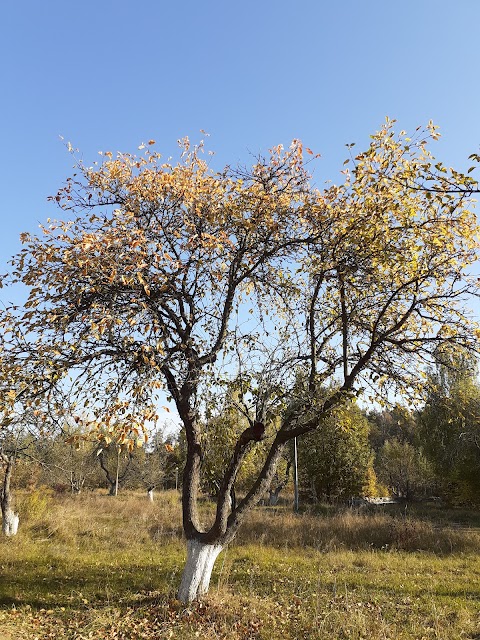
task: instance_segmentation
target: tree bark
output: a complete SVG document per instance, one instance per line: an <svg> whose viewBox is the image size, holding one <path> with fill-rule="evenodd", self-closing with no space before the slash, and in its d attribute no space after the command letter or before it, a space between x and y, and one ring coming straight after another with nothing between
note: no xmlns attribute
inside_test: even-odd
<svg viewBox="0 0 480 640"><path fill-rule="evenodd" d="M289 459L287 466L284 479L275 486L275 488L270 487L269 492L269 500L268 502L269 506L275 506L278 504L279 498L281 491L285 488L288 483L289 478L290 474L290 470L292 462Z"/></svg>
<svg viewBox="0 0 480 640"><path fill-rule="evenodd" d="M2 511L2 530L5 536L12 536L16 535L18 531L19 519L19 515L15 513L11 508L6 511Z"/></svg>
<svg viewBox="0 0 480 640"><path fill-rule="evenodd" d="M117 451L116 472L114 486L112 495L116 497L118 494L119 476L120 456L120 449L117 450Z"/></svg>
<svg viewBox="0 0 480 640"><path fill-rule="evenodd" d="M15 513L11 507L11 494L10 485L14 462L14 457L1 454L1 459L6 465L3 485L0 496L1 509L2 513L2 530L5 536L13 536L17 534L19 522L19 516Z"/></svg>
<svg viewBox="0 0 480 640"><path fill-rule="evenodd" d="M187 541L187 557L178 594L178 599L182 602L187 603L197 599L208 592L212 572L214 564L219 554L222 550L223 546L219 544L208 544L192 539Z"/></svg>

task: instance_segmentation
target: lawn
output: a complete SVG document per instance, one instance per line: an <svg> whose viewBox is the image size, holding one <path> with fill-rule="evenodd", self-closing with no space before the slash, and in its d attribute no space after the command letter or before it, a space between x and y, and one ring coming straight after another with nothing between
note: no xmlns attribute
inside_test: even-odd
<svg viewBox="0 0 480 640"><path fill-rule="evenodd" d="M159 494L153 505L141 494L125 494L114 498L92 493L77 497L51 496L46 492L32 492L18 496L21 525L17 538L0 538L0 640L57 638L76 639L250 638L267 639L331 638L335 639L480 638L480 537L478 513L437 508L374 510L367 512L324 508L315 513L292 514L289 507L256 509L237 540L221 554L215 567L209 596L202 602L186 607L174 599L186 553L181 537L179 496L174 492ZM209 517L209 504L205 503L205 519Z"/></svg>

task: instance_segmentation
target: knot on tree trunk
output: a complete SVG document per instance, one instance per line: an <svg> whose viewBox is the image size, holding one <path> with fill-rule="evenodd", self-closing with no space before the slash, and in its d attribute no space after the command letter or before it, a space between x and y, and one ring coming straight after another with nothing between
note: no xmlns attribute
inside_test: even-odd
<svg viewBox="0 0 480 640"><path fill-rule="evenodd" d="M241 444L246 444L251 441L260 441L264 439L266 434L265 435L266 428L263 422L258 421L254 421L252 426L246 429L242 434L240 440Z"/></svg>

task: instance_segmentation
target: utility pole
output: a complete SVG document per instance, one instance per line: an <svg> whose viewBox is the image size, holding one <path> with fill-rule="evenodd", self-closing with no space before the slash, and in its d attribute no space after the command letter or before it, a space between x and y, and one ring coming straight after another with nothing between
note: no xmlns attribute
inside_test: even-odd
<svg viewBox="0 0 480 640"><path fill-rule="evenodd" d="M121 451L120 446L117 445L117 465L116 470L115 489L114 496L118 496L119 475L120 459L120 455Z"/></svg>
<svg viewBox="0 0 480 640"><path fill-rule="evenodd" d="M294 512L297 513L299 512L299 501L298 480L298 466L297 443L297 439L295 436L294 441Z"/></svg>

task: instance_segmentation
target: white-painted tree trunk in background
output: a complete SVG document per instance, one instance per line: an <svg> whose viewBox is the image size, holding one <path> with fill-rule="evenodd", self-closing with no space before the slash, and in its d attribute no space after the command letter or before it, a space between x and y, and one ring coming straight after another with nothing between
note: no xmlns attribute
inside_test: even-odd
<svg viewBox="0 0 480 640"><path fill-rule="evenodd" d="M195 540L187 540L187 558L178 595L178 599L183 602L190 602L207 593L214 564L219 554L223 550L223 545L214 545L202 543Z"/></svg>
<svg viewBox="0 0 480 640"><path fill-rule="evenodd" d="M149 489L147 493L149 501L153 503L154 501L154 491L153 489Z"/></svg>
<svg viewBox="0 0 480 640"><path fill-rule="evenodd" d="M5 536L13 536L17 534L18 530L19 520L19 516L13 512L13 510L9 509L3 514L2 521L2 530Z"/></svg>
<svg viewBox="0 0 480 640"><path fill-rule="evenodd" d="M11 507L12 502L12 498L10 486L13 469L15 461L15 456L13 455L8 456L4 453L0 453L0 461L5 464L5 473L3 481L3 485L0 490L0 504L2 515L2 530L4 535L9 536L13 536L17 534L19 522L19 518L18 514L15 514Z"/></svg>

